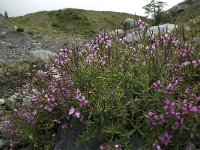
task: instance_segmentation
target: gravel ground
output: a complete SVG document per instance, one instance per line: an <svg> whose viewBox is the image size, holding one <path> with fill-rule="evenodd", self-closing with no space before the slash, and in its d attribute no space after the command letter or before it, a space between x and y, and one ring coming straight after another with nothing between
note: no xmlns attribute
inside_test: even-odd
<svg viewBox="0 0 200 150"><path fill-rule="evenodd" d="M5 26L8 24L4 23L2 25L2 20L0 17L0 63L4 61L5 62L9 64L19 62L28 56L30 51L41 49L48 50L54 52L58 52L60 48L66 47L70 47L77 44L80 46L85 44L89 41L88 40L84 40L80 38L73 38L69 37L57 38L45 35L34 35L24 32L18 32L13 30L15 29L9 29L11 28Z"/></svg>
<svg viewBox="0 0 200 150"><path fill-rule="evenodd" d="M14 63L18 62L22 60L28 56L30 51L34 50L43 49L49 50L54 52L58 52L59 49L63 46L66 41L65 39L51 38L53 37L45 36L34 36L30 34L21 32L11 31L9 32L1 32L0 35L0 59L6 61L6 63Z"/></svg>

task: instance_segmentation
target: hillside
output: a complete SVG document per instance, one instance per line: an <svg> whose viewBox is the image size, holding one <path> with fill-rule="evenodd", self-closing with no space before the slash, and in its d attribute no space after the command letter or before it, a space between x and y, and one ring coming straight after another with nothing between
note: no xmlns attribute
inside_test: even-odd
<svg viewBox="0 0 200 150"><path fill-rule="evenodd" d="M187 0L183 1L184 2L178 4L170 9L169 10L170 12L171 10L173 14L173 18L177 21L186 22L192 19L197 18L200 16L200 1L198 0Z"/></svg>
<svg viewBox="0 0 200 150"><path fill-rule="evenodd" d="M34 13L19 17L11 18L11 25L13 26L15 25L25 29L26 32L37 34L59 35L62 36L64 35L69 36L74 36L79 35L87 37L93 35L94 35L103 29L113 29L122 27L122 22L123 22L125 18L131 17L132 18L136 16L130 14L104 11L89 11L78 9L62 9L64 10L50 11L45 11Z"/></svg>
<svg viewBox="0 0 200 150"><path fill-rule="evenodd" d="M195 39L193 40L197 45L197 43L200 44L199 40L200 34L200 0L186 0L176 5L167 11L171 13L172 17L172 21L176 24L184 23L184 25L186 28L187 34L190 39Z"/></svg>

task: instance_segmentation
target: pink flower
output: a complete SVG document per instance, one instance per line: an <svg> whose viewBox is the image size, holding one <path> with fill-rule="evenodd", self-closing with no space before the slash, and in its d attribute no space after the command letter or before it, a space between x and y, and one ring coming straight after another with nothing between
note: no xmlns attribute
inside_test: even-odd
<svg viewBox="0 0 200 150"><path fill-rule="evenodd" d="M159 136L159 140L162 141L160 142L166 145L168 145L171 141L172 135L169 135L168 132L164 132L166 133L160 137Z"/></svg>
<svg viewBox="0 0 200 150"><path fill-rule="evenodd" d="M79 99L81 96L81 92L78 88L76 92L76 97L74 98Z"/></svg>
<svg viewBox="0 0 200 150"><path fill-rule="evenodd" d="M103 58L100 60L100 64L103 66L105 64L105 60Z"/></svg>
<svg viewBox="0 0 200 150"><path fill-rule="evenodd" d="M169 94L171 94L174 89L174 85L171 83L169 83L166 88L166 92Z"/></svg>
<svg viewBox="0 0 200 150"><path fill-rule="evenodd" d="M154 83L153 84L154 87L158 90L162 89L161 88L161 81L159 80Z"/></svg>
<svg viewBox="0 0 200 150"><path fill-rule="evenodd" d="M158 124L158 125L162 125L165 121L164 119L164 115L162 114L158 115L152 112L149 112L147 116L146 116L148 120L148 125L150 126Z"/></svg>
<svg viewBox="0 0 200 150"><path fill-rule="evenodd" d="M183 108L183 113L186 114L190 114L194 112L197 112L198 110L199 109L190 102L186 100L183 102L182 110Z"/></svg>
<svg viewBox="0 0 200 150"><path fill-rule="evenodd" d="M91 58L87 58L86 60L86 64L89 66L91 66L93 62Z"/></svg>
<svg viewBox="0 0 200 150"><path fill-rule="evenodd" d="M85 96L83 96L77 100L80 102L80 106L83 106L87 104L88 102L89 101L85 99Z"/></svg>
<svg viewBox="0 0 200 150"><path fill-rule="evenodd" d="M167 115L172 116L175 114L176 108L176 103L172 101L168 100L167 101L166 99L165 104L163 108L166 112Z"/></svg>
<svg viewBox="0 0 200 150"><path fill-rule="evenodd" d="M153 149L156 150L162 150L161 146L159 145L157 141L153 144Z"/></svg>
<svg viewBox="0 0 200 150"><path fill-rule="evenodd" d="M68 115L73 116L75 117L80 118L80 112L76 110L72 107L71 108L69 111Z"/></svg>

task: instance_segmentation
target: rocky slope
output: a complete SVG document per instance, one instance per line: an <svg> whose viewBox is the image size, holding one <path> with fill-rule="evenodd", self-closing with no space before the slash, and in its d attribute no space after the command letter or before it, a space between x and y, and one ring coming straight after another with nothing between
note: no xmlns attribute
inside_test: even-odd
<svg viewBox="0 0 200 150"><path fill-rule="evenodd" d="M180 22L180 21L182 22L186 22L192 19L196 18L200 16L200 1L198 0L186 0L176 5L167 11L172 14L172 16L174 20Z"/></svg>

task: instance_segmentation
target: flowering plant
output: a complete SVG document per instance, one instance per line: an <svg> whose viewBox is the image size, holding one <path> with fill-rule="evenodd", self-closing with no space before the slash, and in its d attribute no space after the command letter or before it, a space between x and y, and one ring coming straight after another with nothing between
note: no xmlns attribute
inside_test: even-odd
<svg viewBox="0 0 200 150"><path fill-rule="evenodd" d="M103 32L98 35L93 43L85 46L82 50L72 49L61 49L58 57L49 64L45 66L44 72L36 74L31 83L24 86L17 92L18 96L30 95L32 98L28 106L16 108L10 118L9 127L12 127L15 138L27 143L35 148L43 148L48 145L52 149L54 142L57 125L64 120L67 120L66 126L73 124L73 118L78 118L85 123L85 129L80 139L83 143L85 139L91 139L96 135L105 140L116 149L131 149L133 136L137 134L143 139L149 149L165 149L177 147L180 148L188 142L192 142L196 143L199 138L199 114L200 110L199 99L199 65L199 50L192 47L189 43L185 41L180 31L177 31L178 36L166 34L146 38L137 44L125 44L123 40L116 37L109 32ZM9 132L11 130L6 128L4 129Z"/></svg>

